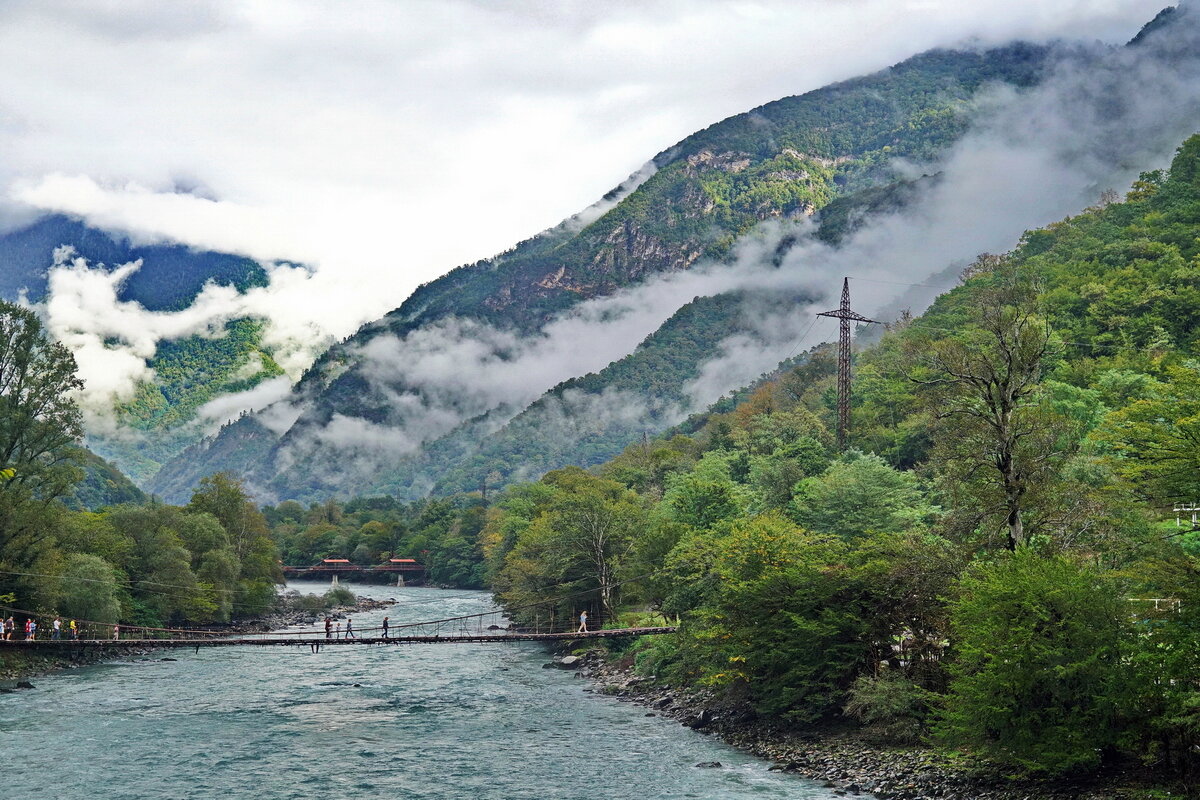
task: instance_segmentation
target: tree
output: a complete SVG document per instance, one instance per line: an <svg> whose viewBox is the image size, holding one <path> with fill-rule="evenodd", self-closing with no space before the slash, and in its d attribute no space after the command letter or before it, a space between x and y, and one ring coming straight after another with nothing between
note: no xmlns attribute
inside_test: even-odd
<svg viewBox="0 0 1200 800"><path fill-rule="evenodd" d="M691 665L692 679L744 695L759 712L802 722L813 722L833 710L869 655L864 594L851 571L841 567L848 545L839 538L808 533L778 514L765 514L755 518L734 521L729 534L714 541L712 569L718 588L707 604L688 614L681 639L682 661Z"/></svg>
<svg viewBox="0 0 1200 800"><path fill-rule="evenodd" d="M96 622L113 623L119 621L121 609L119 597L119 586L112 565L98 556L82 553L73 553L66 558L60 586L59 605L62 612L69 617Z"/></svg>
<svg viewBox="0 0 1200 800"><path fill-rule="evenodd" d="M131 537L135 545L128 566L134 605L130 610L129 619L142 624L157 625L184 620L207 621L216 610L209 592L199 584L191 565L192 555L177 531L182 514L178 508L167 506L123 507L111 512L110 519L114 527Z"/></svg>
<svg viewBox="0 0 1200 800"><path fill-rule="evenodd" d="M542 616L552 609L565 617L595 595L603 620L614 618L618 604L619 576L632 551L636 532L645 526L646 512L637 495L615 481L590 475L576 466L547 473L541 484L512 491L497 505L504 515L490 520L482 533L490 560L503 559L494 579L494 588L506 604L512 608L539 604ZM531 619L535 611L523 615Z"/></svg>
<svg viewBox="0 0 1200 800"><path fill-rule="evenodd" d="M229 473L219 473L203 478L187 507L188 512L212 514L225 530L239 566L239 591L234 603L244 613L261 613L266 611L274 597L274 585L283 582L282 573L279 567L277 549L270 535L266 519L250 500L240 480ZM341 506L328 505L323 509L326 515L336 514L340 518Z"/></svg>
<svg viewBox="0 0 1200 800"><path fill-rule="evenodd" d="M577 468L568 468L547 474L544 479L559 490L550 510L552 528L565 548L568 560L582 566L584 584L594 583L599 599L602 620L610 620L616 617L617 571L632 548L635 534L645 521L645 511L636 495L615 482L591 476Z"/></svg>
<svg viewBox="0 0 1200 800"><path fill-rule="evenodd" d="M256 539L269 537L269 533L265 518L250 500L240 479L229 473L217 473L202 479L187 506L187 511L212 514L225 530L237 557L241 559L252 549ZM326 514L331 513L328 503L321 511Z"/></svg>
<svg viewBox="0 0 1200 800"><path fill-rule="evenodd" d="M912 377L927 390L926 399L938 422L933 459L952 495L981 522L999 517L1010 551L1024 545L1028 536L1025 515L1033 493L1047 489L1056 469L1068 453L1059 440L1063 427L1055 416L1039 407L1039 386L1045 364L1052 353L1050 325L1037 314L1034 288L1004 275L1003 284L986 289L973 298L976 319L962 333L936 341L916 339L912 346L918 366Z"/></svg>
<svg viewBox="0 0 1200 800"><path fill-rule="evenodd" d="M953 745L979 748L992 759L1036 772L1060 773L1097 764L1102 748L1115 743L1117 714L1126 676L1121 662L1128 610L1120 592L1104 574L1061 557L1043 557L1026 548L991 563L977 563L960 582L960 596L951 606L952 644L956 657L950 668L953 679L938 733Z"/></svg>
<svg viewBox="0 0 1200 800"><path fill-rule="evenodd" d="M821 475L800 482L793 505L795 517L800 524L815 531L849 537L863 536L869 532L882 533L896 533L924 522L935 510L925 502L913 473L896 471L877 456L850 451Z"/></svg>
<svg viewBox="0 0 1200 800"><path fill-rule="evenodd" d="M81 416L73 395L83 384L75 374L76 364L68 349L48 339L37 317L28 310L0 300L0 567L17 572L28 571L49 549L53 526L45 524L45 509L67 490L82 477L72 460L72 448L82 434ZM19 587L21 583L0 575L0 590Z"/></svg>

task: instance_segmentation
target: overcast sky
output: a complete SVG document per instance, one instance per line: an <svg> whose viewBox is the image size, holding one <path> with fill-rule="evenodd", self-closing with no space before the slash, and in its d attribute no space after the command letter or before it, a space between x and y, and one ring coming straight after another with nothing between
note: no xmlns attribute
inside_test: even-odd
<svg viewBox="0 0 1200 800"><path fill-rule="evenodd" d="M144 238L166 238L268 260L291 259L317 268L315 279L283 281L269 301L339 337L399 304L415 287L457 265L496 253L592 203L659 151L697 129L768 101L886 66L930 47L1023 38L1127 39L1168 0L790 0L786 2L598 2L401 1L395 2L203 2L38 0L0 3L0 196L8 225L32 209L67 211Z"/></svg>

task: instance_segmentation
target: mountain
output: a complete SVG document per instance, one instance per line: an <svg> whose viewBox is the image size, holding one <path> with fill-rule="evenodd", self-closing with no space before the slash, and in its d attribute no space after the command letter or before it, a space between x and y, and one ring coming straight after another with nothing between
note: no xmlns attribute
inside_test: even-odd
<svg viewBox="0 0 1200 800"><path fill-rule="evenodd" d="M76 484L68 495L62 499L65 506L73 510L96 510L104 507L125 504L144 504L148 498L131 480L112 464L85 448L78 448L75 459L84 474L83 480Z"/></svg>
<svg viewBox="0 0 1200 800"><path fill-rule="evenodd" d="M580 306L706 263L733 263L739 240L766 221L805 221L837 198L860 198L843 202L839 224L847 228L849 208L893 205L913 180L894 169L895 159L928 162L967 130L973 96L998 82L1018 88L1036 84L1051 54L1047 48L1017 44L989 51L931 51L873 75L773 102L701 130L655 156L646 170L594 208L493 258L459 268L417 290L402 306L329 351L305 374L288 403L299 415L279 436L263 420L226 427L213 443L187 451L150 483L152 490L172 499L208 472L234 467L275 496L357 491L372 487L383 472L390 487L415 495L439 480L438 474L395 478L414 469L425 445L453 435L460 426L487 414L501 423L535 401L545 406L552 396L596 390L604 380L585 380L577 387L562 382L596 370L583 360L503 398L455 396L401 368L382 375L380 352L395 343L397 362L435 338L479 342L501 363L518 357L491 343L497 331L517 340L536 339ZM397 454L349 458L335 439L338 431L358 424L402 431ZM658 389L678 395L717 342L660 371ZM626 356L686 301L676 300L626 345L598 355L597 369ZM244 457L241 449L261 453L262 442L277 437L267 459ZM672 415L646 423L652 433L677 420ZM587 460L612 455L609 445ZM559 457L574 458L570 446ZM557 392L538 402L544 390Z"/></svg>
<svg viewBox="0 0 1200 800"><path fill-rule="evenodd" d="M110 272L127 263L141 261L141 266L124 277L116 287L117 301L137 304L152 312L177 312L188 308L207 284L233 286L241 292L268 284L267 274L259 263L238 255L197 250L178 244L136 245L125 235L103 231L68 216L53 214L0 236L0 298L40 303L48 299L50 269L76 258L84 258L91 268ZM93 430L89 442L98 453L114 461L140 482L149 478L163 463L198 438L190 423L201 405L223 394L247 389L284 372L261 345L262 323L240 318L226 323L217 336L211 332L158 342L154 356L147 362L156 377L137 386L135 396L112 409L114 419L126 430L119 436ZM151 435L130 436L129 430Z"/></svg>
<svg viewBox="0 0 1200 800"><path fill-rule="evenodd" d="M768 104L701 130L655 156L643 170L591 209L493 258L459 268L420 288L400 307L325 353L281 404L232 424L163 467L149 486L167 499L180 499L204 475L227 469L245 476L262 498L304 498L386 491L406 498L512 480L563 464L595 464L616 454L631 436L658 433L768 370L799 343L798 297L815 300L813 285L839 285L841 276L864 268L845 243L865 231L893 232L895 211L970 185L971 173L947 185L939 167L969 134L991 179L1003 180L1006 167L986 163L1002 156L1017 161L1022 151L1006 149L1005 135L1031 137L1029 116L1042 113L1046 130L1061 138L1044 144L1049 158L1071 153L1052 169L1075 170L1106 182L1170 151L1152 135L1130 134L1133 111L1118 107L1123 92L1146 93L1145 80L1163 80L1163 67L1194 66L1193 48L1158 46L1179 31L1178 15L1141 36L1137 49L1156 61L1142 74L1126 50L1014 45L986 51L931 51L869 76ZM979 252L953 218L961 209L947 203L921 210L942 216L936 237L963 239L954 258ZM1103 104L1122 129L1072 130L1083 121L1055 118ZM1159 138L1177 144L1172 125L1199 117L1188 94ZM1009 227L988 241L1014 242L1024 227ZM950 259L949 249L915 241L935 259ZM952 259L923 264L923 277L952 266ZM1040 165L1043 187L1058 182L1049 165ZM1084 206L1076 198L1045 213ZM757 295L771 300L748 308L745 298ZM1007 203L1022 204L1020 183ZM795 252L809 255L801 270Z"/></svg>
<svg viewBox="0 0 1200 800"><path fill-rule="evenodd" d="M53 214L0 236L0 297L13 302L23 293L31 302L39 302L46 297L48 272L54 261L54 251L66 245L91 263L105 265L110 269L140 259L142 267L130 275L119 288L118 300L139 303L150 311L171 311L185 309L208 282L234 286L242 290L267 284L267 274L257 262L236 255L194 250L185 246L168 244L138 246L124 236L96 229L68 216Z"/></svg>

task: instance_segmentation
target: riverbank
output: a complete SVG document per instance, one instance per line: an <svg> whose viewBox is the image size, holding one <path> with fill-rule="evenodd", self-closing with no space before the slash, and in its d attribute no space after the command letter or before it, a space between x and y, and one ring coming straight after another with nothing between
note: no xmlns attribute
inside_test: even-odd
<svg viewBox="0 0 1200 800"><path fill-rule="evenodd" d="M1010 779L998 770L950 753L926 747L896 747L874 743L850 726L799 731L758 720L748 709L718 704L710 692L678 690L656 685L652 678L636 676L628 665L609 660L609 653L597 647L569 666L577 670L577 676L593 682L593 691L643 705L649 714L673 719L704 734L714 736L742 751L771 762L773 769L819 781L842 795L873 795L883 800L1136 800L1174 796L1160 788L1147 786L1144 773L1114 769L1104 770L1085 781L1039 781Z"/></svg>
<svg viewBox="0 0 1200 800"><path fill-rule="evenodd" d="M0 692L15 690L19 682L60 670L76 668L114 660L149 657L159 650L152 645L131 650L127 648L82 648L64 653L22 652L20 642L0 643ZM341 606L325 611L317 612L307 608L279 608L260 618L236 621L220 626L204 626L199 629L231 633L265 633L298 626L317 626L327 615L338 621L350 615L382 609L394 604L395 600L380 600L359 596L353 606Z"/></svg>

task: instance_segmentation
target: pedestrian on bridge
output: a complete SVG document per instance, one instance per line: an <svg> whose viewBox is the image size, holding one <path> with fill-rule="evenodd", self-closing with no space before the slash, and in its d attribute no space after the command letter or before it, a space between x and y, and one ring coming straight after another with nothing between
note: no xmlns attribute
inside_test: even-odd
<svg viewBox="0 0 1200 800"><path fill-rule="evenodd" d="M335 638L339 640L342 638L341 631L341 623L340 621L336 623L336 633Z"/></svg>
<svg viewBox="0 0 1200 800"><path fill-rule="evenodd" d="M72 619L69 623L69 628L70 638L73 640L79 640L79 633L76 619Z"/></svg>
<svg viewBox="0 0 1200 800"><path fill-rule="evenodd" d="M356 638L353 631L353 627L352 618L347 618L346 625L345 638L347 639Z"/></svg>
<svg viewBox="0 0 1200 800"><path fill-rule="evenodd" d="M385 616L382 622L382 639L388 639L389 635L389 617Z"/></svg>
<svg viewBox="0 0 1200 800"><path fill-rule="evenodd" d="M56 616L52 624L52 640L59 640L61 637L61 629L62 623L61 618Z"/></svg>
<svg viewBox="0 0 1200 800"><path fill-rule="evenodd" d="M119 639L120 632L120 628L119 624L114 624L112 631L112 637L114 641Z"/></svg>
<svg viewBox="0 0 1200 800"><path fill-rule="evenodd" d="M26 624L27 632L26 638L30 641L36 641L37 624L34 619L30 618Z"/></svg>
<svg viewBox="0 0 1200 800"><path fill-rule="evenodd" d="M327 616L324 621L325 637L327 640L332 638L332 631L333 625L331 617Z"/></svg>
<svg viewBox="0 0 1200 800"><path fill-rule="evenodd" d="M11 615L3 621L3 637L5 641L11 641L15 628L15 621Z"/></svg>
<svg viewBox="0 0 1200 800"><path fill-rule="evenodd" d="M580 615L580 624L577 633L587 633L587 623L588 615L585 609Z"/></svg>

